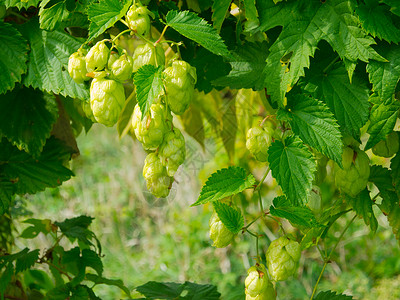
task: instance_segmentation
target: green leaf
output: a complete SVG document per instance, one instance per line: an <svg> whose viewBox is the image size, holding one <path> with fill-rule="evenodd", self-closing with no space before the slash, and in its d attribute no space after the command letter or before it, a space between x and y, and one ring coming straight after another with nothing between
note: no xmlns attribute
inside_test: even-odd
<svg viewBox="0 0 400 300"><path fill-rule="evenodd" d="M216 28L218 32L222 29L221 28L223 21L224 21L232 0L215 0L213 1L212 10L213 11L212 18L214 28Z"/></svg>
<svg viewBox="0 0 400 300"><path fill-rule="evenodd" d="M17 7L20 11L22 8L27 9L32 6L36 8L41 0L30 0L26 1L16 0L4 0L4 6L5 4L6 8L13 7Z"/></svg>
<svg viewBox="0 0 400 300"><path fill-rule="evenodd" d="M288 87L292 87L300 77L304 76L304 68L309 68L310 64L309 57L314 55L318 42L325 39L340 56L354 62L360 60L367 62L371 59L386 61L370 46L375 43L372 37L367 36L365 32L359 27L359 23L357 19L353 14L353 10L349 0L336 0L326 1L322 3L318 0L311 0L301 4L301 13L290 14L291 19L289 23L286 17L282 23L284 28L278 38L270 48L270 52L264 72L265 82L268 92L271 96L272 100L282 106L284 102L284 97L287 91ZM261 28L265 27L262 23ZM279 4L280 7L285 4Z"/></svg>
<svg viewBox="0 0 400 300"><path fill-rule="evenodd" d="M31 268L35 264L39 257L39 249L35 249L35 250L27 252L16 260L16 264L15 273L23 272L24 271Z"/></svg>
<svg viewBox="0 0 400 300"><path fill-rule="evenodd" d="M368 132L370 136L366 145L365 150L369 149L376 145L379 141L386 139L386 137L393 129L396 123L397 118L400 107L399 101L394 101L386 105L385 103L374 104L370 113L370 124L368 128Z"/></svg>
<svg viewBox="0 0 400 300"><path fill-rule="evenodd" d="M48 219L28 219L22 222L25 223L31 224L34 226L30 226L25 229L20 236L21 237L26 239L30 239L34 238L40 233L42 233L46 235L50 232L52 228L51 225L51 221Z"/></svg>
<svg viewBox="0 0 400 300"><path fill-rule="evenodd" d="M3 173L3 170L1 166L0 169L0 180L0 215L2 215L8 211L14 195L16 191L15 192L15 187L12 182L5 177L2 173Z"/></svg>
<svg viewBox="0 0 400 300"><path fill-rule="evenodd" d="M379 5L378 1L370 1L365 4L360 3L356 9L356 12L358 15L362 25L366 32L370 34L374 37L377 37L382 40L386 40L388 42L398 43L400 40L400 29L395 26L389 10L387 6Z"/></svg>
<svg viewBox="0 0 400 300"><path fill-rule="evenodd" d="M373 86L373 91L377 92L381 98L384 103L387 104L392 101L392 98L395 91L396 86L400 79L400 45L383 45L378 48L380 52L387 58L388 62L374 61L370 61L367 67L367 71L369 74L369 79Z"/></svg>
<svg viewBox="0 0 400 300"><path fill-rule="evenodd" d="M123 284L122 280L118 280L108 279L95 274L87 273L86 275L86 279L90 281L91 281L97 285L98 284L103 284L111 286L115 286L118 287L123 291L130 297L130 292L128 288Z"/></svg>
<svg viewBox="0 0 400 300"><path fill-rule="evenodd" d="M69 298L70 296L70 289L69 285L65 284L64 284L56 287L47 292L46 295L47 299L60 300L64 300Z"/></svg>
<svg viewBox="0 0 400 300"><path fill-rule="evenodd" d="M252 88L256 90L260 90L264 88L264 84L262 76L260 76L266 64L265 61L268 55L268 48L266 42L260 43L253 43L247 42L234 50L232 54L232 58L228 60L232 68L232 69L228 75L218 78L211 83L214 85L224 87L228 86L233 89Z"/></svg>
<svg viewBox="0 0 400 300"><path fill-rule="evenodd" d="M295 137L290 137L286 139L284 145L281 141L277 140L270 145L268 152L268 159L273 176L281 187L293 206L300 206L305 204L309 193L312 187L313 175L316 170L316 164L311 151L305 146L299 138Z"/></svg>
<svg viewBox="0 0 400 300"><path fill-rule="evenodd" d="M319 293L318 293L314 299L317 300L350 300L354 298L351 296L346 295L342 294L336 294L336 292L328 291L324 291Z"/></svg>
<svg viewBox="0 0 400 300"><path fill-rule="evenodd" d="M167 25L171 27L177 31L184 36L196 42L211 52L218 55L229 57L230 54L226 46L223 41L214 28L203 19L196 14L192 12L187 11L183 11L179 12L174 10L170 10L167 15L166 18Z"/></svg>
<svg viewBox="0 0 400 300"><path fill-rule="evenodd" d="M399 0L384 0L382 1L391 7L390 11L395 14L399 16L400 16L400 5L398 1Z"/></svg>
<svg viewBox="0 0 400 300"><path fill-rule="evenodd" d="M222 98L222 104L220 108L221 117L222 123L222 127L220 131L220 135L225 149L227 152L230 161L233 162L235 153L235 143L237 132L238 125L237 124L236 108L235 103L235 98L231 99L227 98Z"/></svg>
<svg viewBox="0 0 400 300"><path fill-rule="evenodd" d="M67 5L66 0L52 1L54 0L45 0L40 3L39 18L40 28L51 31L55 29L60 23L68 18L70 14L67 9Z"/></svg>
<svg viewBox="0 0 400 300"><path fill-rule="evenodd" d="M18 31L11 24L0 21L0 38L1 42L0 53L0 95L14 88L16 82L21 82L21 75L27 71L27 67L26 63L28 58L27 51L28 53L28 46L27 42Z"/></svg>
<svg viewBox="0 0 400 300"><path fill-rule="evenodd" d="M309 248L315 245L317 245L325 229L326 228L321 226L319 227L313 227L309 229L303 237L300 244L301 245L301 249L304 250Z"/></svg>
<svg viewBox="0 0 400 300"><path fill-rule="evenodd" d="M354 76L351 84L347 72L341 63L337 63L327 73L319 72L310 72L310 77L305 79L309 84L314 85L315 92L314 96L327 104L330 109L334 114L336 119L341 127L342 131L350 134L356 139L358 139L360 132L360 128L365 124L368 119L369 113L369 104L368 99L369 95L369 91L365 84L358 76Z"/></svg>
<svg viewBox="0 0 400 300"><path fill-rule="evenodd" d="M293 15L297 14L297 5L296 1L292 1L288 3L281 3L277 5L271 0L264 1L257 1L257 9L259 14L260 26L260 31L264 32L278 26L285 26L289 24L293 19Z"/></svg>
<svg viewBox="0 0 400 300"><path fill-rule="evenodd" d="M131 125L131 119L134 109L135 106L137 102L136 97L136 93L132 92L133 94L126 99L124 106L119 116L119 118L117 124L117 131L120 139L125 136L125 135L130 133Z"/></svg>
<svg viewBox="0 0 400 300"><path fill-rule="evenodd" d="M399 242L400 244L400 207L397 202L397 204L395 205L393 205L391 210L387 216L389 224L392 228L392 230L396 238Z"/></svg>
<svg viewBox="0 0 400 300"><path fill-rule="evenodd" d="M29 42L31 47L28 66L28 72L24 80L24 85L43 90L48 92L85 100L89 98L89 91L87 86L75 83L68 73L67 68L69 56L81 46L82 44L69 35L60 31L54 31L50 32L39 29L39 24L35 18L31 21L24 24L20 29Z"/></svg>
<svg viewBox="0 0 400 300"><path fill-rule="evenodd" d="M370 196L369 191L366 189L361 192L354 198L351 197L347 195L346 200L351 206L358 216L364 219L365 224L370 226L372 232L376 232L378 224L372 208L373 203Z"/></svg>
<svg viewBox="0 0 400 300"><path fill-rule="evenodd" d="M288 111L278 110L278 118L285 117L289 122L293 131L306 143L336 162L341 166L342 158L343 144L341 138L341 134L339 130L339 126L332 113L325 104L303 94L298 94L293 97L292 101L289 102L289 107Z"/></svg>
<svg viewBox="0 0 400 300"><path fill-rule="evenodd" d="M136 288L137 291L142 294L148 299L189 299L216 300L220 299L221 294L218 292L216 287L212 285L202 285L185 281L187 282L182 284L169 282L164 283L152 281L147 282L147 283ZM182 297L180 296L184 291L187 296Z"/></svg>
<svg viewBox="0 0 400 300"><path fill-rule="evenodd" d="M88 267L90 267L97 272L98 275L101 276L103 272L103 264L101 260L101 259L97 253L90 249L83 249L82 252L81 259L81 263Z"/></svg>
<svg viewBox="0 0 400 300"><path fill-rule="evenodd" d="M25 88L20 89L16 89L4 95L0 95L0 132L3 136L7 137L10 142L18 147L18 149L26 151L35 157L39 156L47 140L50 136L52 128L58 117L58 110L55 98L50 96L44 97L41 91Z"/></svg>
<svg viewBox="0 0 400 300"><path fill-rule="evenodd" d="M380 197L383 199L381 205L379 205L380 209L386 214L389 214L392 209L394 205L398 205L399 200L396 193L392 178L391 172L390 170L379 165L371 166L370 171L369 181L374 183L379 190Z"/></svg>
<svg viewBox="0 0 400 300"><path fill-rule="evenodd" d="M70 159L70 151L63 146L60 141L53 138L49 139L43 149L43 151L39 157L35 159L23 151L18 150L15 146L12 146L4 137L0 144L0 165L2 165L4 175L9 181L13 183L16 189L16 193L21 194L29 193L32 194L43 190L48 187L55 187L59 185L64 181L68 180L73 175L72 171L63 166L63 162Z"/></svg>
<svg viewBox="0 0 400 300"><path fill-rule="evenodd" d="M294 224L308 228L319 227L321 226L316 220L314 215L308 207L304 206L292 206L285 196L278 196L273 201L273 205L270 206L270 214L277 217L284 218Z"/></svg>
<svg viewBox="0 0 400 300"><path fill-rule="evenodd" d="M219 218L228 230L235 234L236 234L243 228L244 224L244 219L240 211L237 209L219 201L214 201L213 204L215 210Z"/></svg>
<svg viewBox="0 0 400 300"><path fill-rule="evenodd" d="M0 297L4 295L3 294L7 288L9 283L11 282L12 277L14 273L14 268L12 263L11 262L7 264L6 268L2 273L0 277Z"/></svg>
<svg viewBox="0 0 400 300"><path fill-rule="evenodd" d="M254 176L250 174L246 176L246 171L242 168L233 166L219 170L211 175L208 179L206 183L202 188L200 195L197 201L190 206L196 206L198 205L216 201L221 199L241 192L248 188L252 187L256 183Z"/></svg>
<svg viewBox="0 0 400 300"><path fill-rule="evenodd" d="M245 24L245 32L251 32L258 28L259 27L260 23L256 6L256 1L254 0L244 0L245 15L246 17L247 22Z"/></svg>
<svg viewBox="0 0 400 300"><path fill-rule="evenodd" d="M186 133L190 135L192 137L204 148L205 133L203 121L201 113L201 110L193 102L186 111L181 115L181 119L183 127Z"/></svg>
<svg viewBox="0 0 400 300"><path fill-rule="evenodd" d="M89 29L89 34L88 41L90 41L97 37L104 32L104 31L112 26L125 15L133 1L127 0L101 0L98 2L91 2L87 9L87 12L89 19L91 22Z"/></svg>
<svg viewBox="0 0 400 300"><path fill-rule="evenodd" d="M158 97L163 90L162 72L163 70L162 66L156 67L150 64L142 66L135 74L134 79L134 83L136 87L136 95L139 106L142 113L142 119L146 116L152 104Z"/></svg>
<svg viewBox="0 0 400 300"><path fill-rule="evenodd" d="M83 215L78 217L67 219L62 222L54 222L55 225L59 227L62 233L69 238L73 240L77 239L82 242L88 245L92 245L93 244L89 241L94 235L92 231L88 230L88 228L91 223L93 218Z"/></svg>

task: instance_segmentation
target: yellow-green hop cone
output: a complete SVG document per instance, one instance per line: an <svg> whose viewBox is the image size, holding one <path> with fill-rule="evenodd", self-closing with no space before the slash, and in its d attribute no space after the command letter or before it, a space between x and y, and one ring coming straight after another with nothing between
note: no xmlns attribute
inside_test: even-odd
<svg viewBox="0 0 400 300"><path fill-rule="evenodd" d="M271 133L272 129L268 128L265 130L259 126L251 127L247 132L246 137L246 147L249 151L258 161L262 162L266 162L268 158L268 149L272 142L272 135Z"/></svg>
<svg viewBox="0 0 400 300"><path fill-rule="evenodd" d="M181 60L175 60L170 67L166 68L163 73L164 75L164 81L168 105L172 112L178 115L182 114L186 111L190 104L193 98L194 91L194 87L197 80L196 69L186 62Z"/></svg>
<svg viewBox="0 0 400 300"><path fill-rule="evenodd" d="M223 248L229 245L233 239L235 235L235 234L228 230L219 218L216 212L214 212L210 219L209 223L210 229L210 238L213 242L212 246L219 248Z"/></svg>
<svg viewBox="0 0 400 300"><path fill-rule="evenodd" d="M132 57L127 54L125 50L124 52L119 58L117 54L112 54L108 62L108 69L110 70L112 78L113 78L119 81L123 82L131 78L133 65L133 61Z"/></svg>
<svg viewBox="0 0 400 300"><path fill-rule="evenodd" d="M90 102L82 101L81 102L81 107L83 112L85 116L93 122L97 122L93 114L93 111L92 111Z"/></svg>
<svg viewBox="0 0 400 300"><path fill-rule="evenodd" d="M299 260L301 255L301 250L300 245L298 242L291 240L287 237L283 236L271 242L267 250L266 255L267 266L272 279L272 280L276 281L285 280L294 275L297 269Z"/></svg>
<svg viewBox="0 0 400 300"><path fill-rule="evenodd" d="M335 162L335 176L336 186L343 192L347 194L352 197L354 197L362 191L367 185L370 173L369 159L366 153L360 150L354 150L350 147L346 147L343 151L342 158L343 170Z"/></svg>
<svg viewBox="0 0 400 300"><path fill-rule="evenodd" d="M133 54L133 69L132 67L133 72L137 72L138 69L147 64L150 64L156 66L165 66L165 55L164 50L158 43L155 47L147 43L142 45L137 46Z"/></svg>
<svg viewBox="0 0 400 300"><path fill-rule="evenodd" d="M245 281L245 287L246 299L276 299L276 294L273 285L270 280L268 276L267 270L263 264L257 264L252 267L247 271L248 275Z"/></svg>
<svg viewBox="0 0 400 300"><path fill-rule="evenodd" d="M137 2L131 6L128 11L126 15L126 19L128 23L130 29L134 31L138 34L147 36L149 34L150 30L150 26L151 24L149 14L152 14L146 7Z"/></svg>
<svg viewBox="0 0 400 300"><path fill-rule="evenodd" d="M80 84L90 79L90 77L86 76L87 73L85 57L86 51L82 49L81 49L69 56L68 67L68 72L71 77L76 83Z"/></svg>
<svg viewBox="0 0 400 300"><path fill-rule="evenodd" d="M114 80L102 78L94 78L91 84L90 93L90 106L94 116L95 120L100 123L107 126L113 126L118 120L121 111L124 105L125 101L125 95L124 88L122 84Z"/></svg>
<svg viewBox="0 0 400 300"><path fill-rule="evenodd" d="M170 130L172 122L172 118L171 114L167 112L165 106L161 104L152 104L149 111L149 114L142 119L142 114L140 108L138 104L136 104L133 115L132 120L132 126L134 130L136 137L143 145L144 149L149 150L154 150L158 148L163 141L165 134Z"/></svg>
<svg viewBox="0 0 400 300"><path fill-rule="evenodd" d="M149 153L146 158L143 170L143 175L146 181L147 187L150 192L155 196L159 198L163 198L168 196L170 190L170 186L172 182L172 178L168 176L166 169L163 165L159 157L156 153Z"/></svg>
<svg viewBox="0 0 400 300"><path fill-rule="evenodd" d="M186 154L185 141L183 136L179 129L175 128L169 132L165 135L163 143L160 145L159 155L163 164L166 168L167 172L169 176L174 176L174 175L181 164L184 162Z"/></svg>
<svg viewBox="0 0 400 300"><path fill-rule="evenodd" d="M391 157L398 152L399 148L399 140L398 133L394 131L387 136L385 140L383 140L378 143L372 148L372 152L376 155L382 157L388 158Z"/></svg>
<svg viewBox="0 0 400 300"><path fill-rule="evenodd" d="M100 41L95 44L89 51L85 58L87 71L89 72L100 71L104 69L107 64L110 52L108 48L105 44L105 43Z"/></svg>

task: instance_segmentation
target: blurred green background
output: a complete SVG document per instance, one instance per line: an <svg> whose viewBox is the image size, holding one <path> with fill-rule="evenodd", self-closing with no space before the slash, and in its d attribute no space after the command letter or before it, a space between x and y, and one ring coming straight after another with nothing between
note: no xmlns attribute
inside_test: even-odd
<svg viewBox="0 0 400 300"><path fill-rule="evenodd" d="M215 151L224 152L219 146L205 151L192 139L186 136L188 154L184 165L179 168L170 196L166 199L155 199L147 190L141 173L146 154L139 143L126 136L120 141L114 128L107 128L95 124L86 136L83 132L77 139L81 155L70 163L76 177L57 188L19 199L24 210L19 209L20 221L29 216L59 220L83 214L96 217L91 228L97 235L103 245L105 277L120 278L132 291L137 286L151 280L181 282L186 280L217 285L223 300L244 299L244 279L248 268L255 263L255 239L248 235L238 235L233 246L222 249L213 248L208 237L208 222L211 215L211 206L189 207L197 198L204 180L216 169L227 165L225 152L216 157L217 162L213 161ZM372 235L361 219L354 222L337 248L319 286L319 290L331 290L351 294L357 299L400 299L400 256L399 245L386 221L377 209L379 228L376 234ZM315 247L303 252L298 274L295 278L277 284L278 299L308 299L321 270L323 263ZM280 235L279 228L273 221L265 220L252 226L252 230L265 234L260 240L260 247L264 253L270 241ZM338 221L332 228L326 246L330 248L353 215L349 215ZM119 299L124 297L116 287L98 286L95 291L103 299ZM34 241L16 240L16 247L22 249L30 242L43 249L47 246L44 236ZM258 209L256 200L247 207L246 215L256 215ZM266 194L263 207L267 207L273 196ZM256 177L261 177L263 170L255 170ZM293 230L290 225L285 223L287 231ZM322 195L329 198L329 190Z"/></svg>

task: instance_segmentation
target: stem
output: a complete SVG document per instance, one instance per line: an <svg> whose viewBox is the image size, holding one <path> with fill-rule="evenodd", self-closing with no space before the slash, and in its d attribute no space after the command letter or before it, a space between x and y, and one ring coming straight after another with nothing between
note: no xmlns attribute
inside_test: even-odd
<svg viewBox="0 0 400 300"><path fill-rule="evenodd" d="M357 215L354 215L354 216L344 229L339 237L336 242L334 246L327 257L324 260L324 264L317 281L314 287L313 292L310 298L310 300L312 300L315 294L319 283L321 279L325 269L327 265L330 260L331 256L333 252L336 248L343 237L345 233L355 219Z"/></svg>
<svg viewBox="0 0 400 300"><path fill-rule="evenodd" d="M10 15L16 16L17 17L24 21L29 21L29 19L13 11L8 11L7 13Z"/></svg>
<svg viewBox="0 0 400 300"><path fill-rule="evenodd" d="M262 200L261 193L260 189L258 189L259 201L260 208L262 213L263 218L264 216L264 212Z"/></svg>
<svg viewBox="0 0 400 300"><path fill-rule="evenodd" d="M260 189L261 186L268 174L270 170L268 166L265 172L265 173L262 178L258 184L254 189L254 191L258 191L256 190Z"/></svg>
<svg viewBox="0 0 400 300"><path fill-rule="evenodd" d="M129 24L124 20L122 19L118 20L121 22L129 28L130 28Z"/></svg>
<svg viewBox="0 0 400 300"><path fill-rule="evenodd" d="M160 42L164 35L166 31L169 26L167 25L166 25L163 30L159 38L154 44L155 47L156 45L156 44Z"/></svg>
<svg viewBox="0 0 400 300"><path fill-rule="evenodd" d="M122 35L125 33L132 31L129 29L127 29L121 32L112 39L112 43L116 42L114 41L116 40Z"/></svg>
<svg viewBox="0 0 400 300"><path fill-rule="evenodd" d="M337 62L340 58L341 57L337 56L323 71L324 74L331 68L333 64Z"/></svg>
<svg viewBox="0 0 400 300"><path fill-rule="evenodd" d="M256 248L257 258L257 262L259 262L259 236L256 234L252 232L247 229L246 228L246 232L248 232L248 233L256 238Z"/></svg>
<svg viewBox="0 0 400 300"><path fill-rule="evenodd" d="M246 229L248 228L262 216L259 216L257 217L247 225L241 229L244 231L248 230Z"/></svg>
<svg viewBox="0 0 400 300"><path fill-rule="evenodd" d="M58 267L49 261L45 261L45 263L54 268L62 274L66 276L71 282L72 278L69 274Z"/></svg>

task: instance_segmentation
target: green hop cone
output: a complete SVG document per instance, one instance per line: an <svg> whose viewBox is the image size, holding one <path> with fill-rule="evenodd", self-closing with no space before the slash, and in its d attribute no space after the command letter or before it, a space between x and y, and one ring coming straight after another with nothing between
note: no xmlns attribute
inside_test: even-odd
<svg viewBox="0 0 400 300"><path fill-rule="evenodd" d="M82 101L81 102L81 107L83 112L85 116L93 122L97 122L93 114L93 112L91 108L90 102Z"/></svg>
<svg viewBox="0 0 400 300"><path fill-rule="evenodd" d="M247 271L248 275L245 281L245 288L246 300L253 299L258 299L256 300L265 299L276 299L276 295L275 290L273 285L269 279L267 271L264 265L258 263Z"/></svg>
<svg viewBox="0 0 400 300"><path fill-rule="evenodd" d="M99 41L101 42L98 42L90 49L85 58L87 71L89 72L100 71L104 69L107 64L110 52L110 51L103 41Z"/></svg>
<svg viewBox="0 0 400 300"><path fill-rule="evenodd" d="M372 152L376 155L382 157L388 158L391 157L398 152L399 148L399 140L398 133L394 131L387 136L385 140L383 140L378 143L372 148Z"/></svg>
<svg viewBox="0 0 400 300"><path fill-rule="evenodd" d="M181 164L184 162L186 153L185 142L184 138L182 134L179 129L175 128L174 127L173 131L169 132L165 135L164 140L160 147L159 155L163 164L166 168L167 172L169 176L174 176L174 175Z"/></svg>
<svg viewBox="0 0 400 300"><path fill-rule="evenodd" d="M124 50L123 54L121 56L117 56L119 55L114 53L115 54L110 55L110 58L108 62L108 68L110 71L113 79L115 79L121 82L123 82L131 78L133 65L133 61L132 57L128 55L126 51Z"/></svg>
<svg viewBox="0 0 400 300"><path fill-rule="evenodd" d="M258 161L262 162L266 162L268 158L268 152L267 154L268 149L272 142L272 129L268 128L264 129L259 126L251 127L247 132L246 137L246 146L249 151Z"/></svg>
<svg viewBox="0 0 400 300"><path fill-rule="evenodd" d="M137 72L138 69L147 64L150 64L156 66L161 66L165 65L165 56L164 49L158 43L155 47L147 43L142 45L137 46L133 54L133 69L132 67L133 72Z"/></svg>
<svg viewBox="0 0 400 300"><path fill-rule="evenodd" d="M160 146L163 141L165 135L168 131L172 123L172 116L166 110L164 105L160 104L152 104L149 111L151 113L142 119L142 114L140 108L138 104L136 104L133 115L132 120L132 126L134 130L136 137L143 145L144 149L149 150L156 150Z"/></svg>
<svg viewBox="0 0 400 300"><path fill-rule="evenodd" d="M90 101L91 109L93 113L95 120L100 123L107 126L112 126L118 121L119 115L124 105L125 101L125 95L124 88L122 84L114 80L103 78L94 78L91 84L90 93Z"/></svg>
<svg viewBox="0 0 400 300"><path fill-rule="evenodd" d="M71 77L76 83L80 84L90 79L90 77L86 76L87 73L85 57L86 51L83 49L79 49L78 51L74 53L69 57L68 66L68 72Z"/></svg>
<svg viewBox="0 0 400 300"><path fill-rule="evenodd" d="M196 69L186 62L181 60L175 60L170 67L166 68L163 72L164 76L164 81L167 99L168 106L170 107L171 111L178 115L183 114L189 106L193 98L194 90L194 86L197 80Z"/></svg>
<svg viewBox="0 0 400 300"><path fill-rule="evenodd" d="M210 230L210 238L213 242L213 246L219 248L223 248L229 245L233 239L235 235L235 234L228 230L226 227L219 218L216 212L214 211L213 215L211 217L209 222Z"/></svg>
<svg viewBox="0 0 400 300"><path fill-rule="evenodd" d="M128 11L126 15L126 19L128 23L130 29L136 32L137 34L142 35L148 36L148 35L150 31L150 26L151 24L149 15L152 15L152 17L154 17L152 14L147 8L136 1L136 3L131 6Z"/></svg>
<svg viewBox="0 0 400 300"><path fill-rule="evenodd" d="M363 190L364 190L367 184L370 173L369 159L366 153L360 150L354 150L350 147L346 147L343 151L342 159L343 169L340 168L339 165L335 164L335 179L337 187L343 192L353 197L354 197Z"/></svg>
<svg viewBox="0 0 400 300"><path fill-rule="evenodd" d="M267 266L272 279L275 281L286 280L296 272L301 253L300 243L291 240L287 237L283 236L271 242L271 243L267 250L266 255Z"/></svg>
<svg viewBox="0 0 400 300"><path fill-rule="evenodd" d="M173 180L172 178L168 176L166 169L163 165L161 161L159 156L155 153L149 153L146 158L143 170L143 175L146 181L147 187L150 192L155 196L159 198L163 198L168 196L170 190L170 186Z"/></svg>

